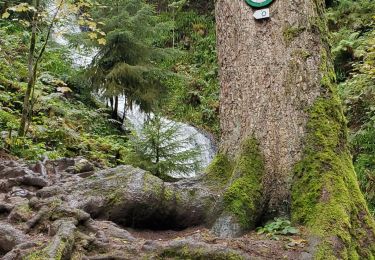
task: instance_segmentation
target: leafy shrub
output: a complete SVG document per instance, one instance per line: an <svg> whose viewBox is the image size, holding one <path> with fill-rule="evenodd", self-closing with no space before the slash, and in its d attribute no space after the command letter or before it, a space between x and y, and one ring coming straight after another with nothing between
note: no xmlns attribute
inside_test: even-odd
<svg viewBox="0 0 375 260"><path fill-rule="evenodd" d="M288 220L280 218L275 218L274 221L268 223L263 227L261 227L257 228L258 235L259 234L265 234L273 239L278 240L280 239L275 235L294 235L299 233L299 230L296 228L291 226L291 222Z"/></svg>

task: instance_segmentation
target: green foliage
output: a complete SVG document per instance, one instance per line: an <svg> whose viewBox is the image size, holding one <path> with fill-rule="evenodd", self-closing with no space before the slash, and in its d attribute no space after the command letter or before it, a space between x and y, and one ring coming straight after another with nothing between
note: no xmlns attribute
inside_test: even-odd
<svg viewBox="0 0 375 260"><path fill-rule="evenodd" d="M333 53L335 64L335 69L338 75L339 81L345 81L353 71L352 63L361 62L365 51L363 48L363 41L372 37L368 35L373 31L374 22L373 17L375 10L375 2L371 0L360 0L356 1L350 0L335 1L334 6L329 9L327 15L328 23L331 33L331 39L333 47Z"/></svg>
<svg viewBox="0 0 375 260"><path fill-rule="evenodd" d="M164 120L158 115L153 115L145 124L139 136L136 133L130 141L130 145L133 150L138 156L140 162L148 161L150 165L143 168L160 177L164 177L172 173L186 174L190 172L199 170L200 164L198 157L200 154L200 148L183 150L182 147L185 147L190 142L192 137L187 137L181 138L180 129L178 124Z"/></svg>
<svg viewBox="0 0 375 260"><path fill-rule="evenodd" d="M294 235L299 233L299 230L291 225L291 223L289 220L281 218L275 218L273 222L269 222L263 227L258 227L257 229L257 233L260 234L267 234L267 236L271 237L271 239L279 240L280 239L276 236L279 235Z"/></svg>
<svg viewBox="0 0 375 260"><path fill-rule="evenodd" d="M195 11L188 10L177 13L175 20L176 47L184 52L170 62L164 62L164 66L173 70L177 75L168 78L165 83L168 89L168 95L163 101L163 112L178 121L184 121L207 130L212 133L219 135L219 121L218 117L219 105L219 96L218 69L216 51L215 21L212 15L200 15ZM170 14L164 14L164 20L170 19ZM170 44L169 41L164 44Z"/></svg>
<svg viewBox="0 0 375 260"><path fill-rule="evenodd" d="M103 30L106 34L106 45L99 47L99 51L88 73L96 90L105 90L104 96L110 97L124 95L127 97L128 106L131 107L132 103L137 103L145 111L150 111L160 98L164 88L161 82L167 73L154 65L156 62L167 57L167 52L165 48L157 48L154 44L161 33L162 24L154 12L153 7L144 1L134 0L122 0L116 2L116 5L109 1L98 1L100 8L93 8L92 12L94 17L100 20L103 25Z"/></svg>
<svg viewBox="0 0 375 260"><path fill-rule="evenodd" d="M23 94L26 87L27 73L27 61L24 55L27 50L27 45L29 34L24 27L20 26L17 22L5 21L0 21L1 25L0 32L1 49L0 56L0 131L2 135L0 148L6 148L11 153L25 159L32 160L39 159L44 155L52 159L82 155L103 165L113 166L120 163L120 157L124 155L124 145L126 141L118 127L109 121L109 111L104 108L87 93L85 81L72 78L75 73L66 57L66 48L56 48L52 43L45 53L45 58L40 64L41 72L38 78L35 91L35 99L33 103L32 124L29 129L29 135L23 138L19 138L15 131L19 126L19 121L22 108ZM68 87L77 92L69 93L60 90ZM70 85L66 85L59 77L67 79Z"/></svg>
<svg viewBox="0 0 375 260"><path fill-rule="evenodd" d="M361 188L369 205L370 210L375 214L375 187L374 183L375 175L375 159L374 155L375 149L375 83L374 79L375 73L375 21L373 15L375 12L375 2L362 0L357 2L347 1L341 1L339 5L331 11L330 17L340 17L333 33L334 46L333 50L338 78L342 81L339 87L339 93L345 105L347 117L349 121L351 150L354 160L354 164L358 177Z"/></svg>
<svg viewBox="0 0 375 260"><path fill-rule="evenodd" d="M24 30L19 24L6 21L0 19L0 78L13 79L11 80L25 82L27 78L27 73L26 60L23 54L27 52L27 42L29 38L29 33Z"/></svg>

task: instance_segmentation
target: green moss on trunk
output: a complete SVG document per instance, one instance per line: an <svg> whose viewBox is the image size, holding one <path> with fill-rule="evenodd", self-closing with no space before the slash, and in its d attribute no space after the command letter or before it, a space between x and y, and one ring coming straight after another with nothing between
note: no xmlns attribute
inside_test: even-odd
<svg viewBox="0 0 375 260"><path fill-rule="evenodd" d="M217 187L221 189L228 181L230 179L233 172L233 162L224 154L218 154L214 159L209 166L206 171L205 177L205 181L211 186L213 186L209 184L212 184Z"/></svg>
<svg viewBox="0 0 375 260"><path fill-rule="evenodd" d="M233 213L237 218L243 228L252 228L254 227L259 216L261 206L260 203L262 195L262 178L264 175L264 161L259 149L258 144L254 138L250 138L243 143L240 155L237 159L234 168L231 182L224 195L224 200L226 211Z"/></svg>
<svg viewBox="0 0 375 260"><path fill-rule="evenodd" d="M328 39L329 35L324 17L324 0L314 0L317 16L310 21L311 25L310 31L320 34L322 49L320 54L321 90L320 96L309 110L309 120L307 126L307 135L305 141L305 148L302 160L295 166L295 178L292 190L292 220L307 225L316 241L314 256L315 259L375 259L375 224L368 210L363 196L360 191L348 147L346 122L338 96L335 84L335 73L329 57Z"/></svg>
<svg viewBox="0 0 375 260"><path fill-rule="evenodd" d="M232 161L226 156L222 154L217 156L208 169L206 178L211 181L218 181L219 186L224 183L227 185L223 195L224 212L234 216L243 229L249 229L254 227L259 217L262 210L261 204L262 192L262 179L264 175L264 161L257 142L254 138L250 138L244 141L241 147L240 152L236 159Z"/></svg>
<svg viewBox="0 0 375 260"><path fill-rule="evenodd" d="M369 213L363 196L360 191L347 144L347 131L346 122L340 101L333 83L334 79L333 71L327 61L327 53L324 49L321 57L322 61L321 72L322 70L321 94L309 111L309 120L307 126L307 133L303 158L295 167L295 178L292 193L292 220L304 224L310 229L312 236L318 240L314 259L374 259L375 251L375 228L374 221Z"/></svg>

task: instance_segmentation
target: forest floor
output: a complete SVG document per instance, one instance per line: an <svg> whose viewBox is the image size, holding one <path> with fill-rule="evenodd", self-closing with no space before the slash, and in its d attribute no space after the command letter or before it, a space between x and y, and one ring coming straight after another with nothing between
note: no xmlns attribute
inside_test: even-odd
<svg viewBox="0 0 375 260"><path fill-rule="evenodd" d="M98 210L103 201L97 200L93 196L100 196L100 190L95 190L93 195L90 184L94 176L98 177L95 183L100 183L102 177L104 186L110 188L108 180L114 180L115 175L106 175L111 169L104 170L97 173L89 172L77 173L71 173L73 159L68 159L39 163L31 165L18 160L4 152L0 152L0 259L7 260L28 259L32 260L41 259L74 259L93 260L116 259L223 259L312 259L306 233L302 227L296 236L270 235L258 234L255 230L237 238L219 238L204 226L195 226L182 230L165 230L133 229L111 221L110 217L99 217L92 214L92 209ZM129 176L144 173L139 170L124 167L119 169L129 169ZM108 203L104 202L106 211L111 212L109 216L117 214L108 207ZM79 189L87 189L90 195L80 193ZM86 165L82 169L92 170ZM78 205L87 199L87 203Z"/></svg>
<svg viewBox="0 0 375 260"><path fill-rule="evenodd" d="M127 229L131 234L138 239L145 241L153 240L166 242L183 238L192 237L196 241L200 241L212 245L217 245L242 252L251 259L298 259L309 258L308 247L308 242L305 238L304 234L296 236L278 236L271 238L265 235L260 235L253 231L249 232L238 238L232 238L232 239L216 237L210 230L204 227L195 227L180 231L166 230L167 231L144 230L137 230Z"/></svg>

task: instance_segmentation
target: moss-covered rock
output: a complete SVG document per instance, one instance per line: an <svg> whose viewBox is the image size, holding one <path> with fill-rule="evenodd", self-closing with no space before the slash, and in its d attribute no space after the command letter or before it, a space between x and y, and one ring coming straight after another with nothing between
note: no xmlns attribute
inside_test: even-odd
<svg viewBox="0 0 375 260"><path fill-rule="evenodd" d="M184 180L169 183L163 181L159 178L145 171L128 166L121 166L113 169L108 169L98 172L91 177L83 180L76 187L72 188L70 184L66 185L67 199L69 203L89 213L92 217L110 220L127 227L155 229L181 229L197 225L204 225L210 220L217 197L215 193L210 189L206 187L198 180Z"/></svg>
<svg viewBox="0 0 375 260"><path fill-rule="evenodd" d="M75 240L75 232L76 228L75 224L69 221L60 220L58 230L56 235L52 238L50 243L46 246L32 251L23 259L27 260L46 259L62 260L71 259L73 249Z"/></svg>

